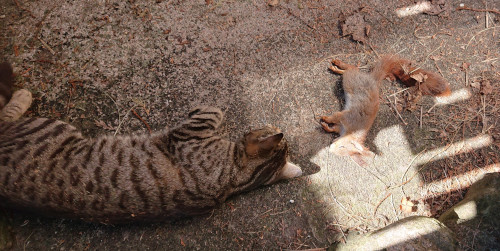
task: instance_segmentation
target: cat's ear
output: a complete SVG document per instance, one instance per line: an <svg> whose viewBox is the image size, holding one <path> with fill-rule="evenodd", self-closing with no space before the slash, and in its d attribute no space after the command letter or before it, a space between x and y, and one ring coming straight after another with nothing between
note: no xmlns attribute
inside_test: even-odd
<svg viewBox="0 0 500 251"><path fill-rule="evenodd" d="M247 155L254 156L260 153L264 153L272 150L279 145L279 144L283 138L283 133L278 133L273 135L256 139L254 140L247 141L245 148Z"/></svg>
<svg viewBox="0 0 500 251"><path fill-rule="evenodd" d="M277 134L260 139L259 140L259 145L262 149L267 150L271 150L275 148L280 143L283 138L283 133L277 133Z"/></svg>

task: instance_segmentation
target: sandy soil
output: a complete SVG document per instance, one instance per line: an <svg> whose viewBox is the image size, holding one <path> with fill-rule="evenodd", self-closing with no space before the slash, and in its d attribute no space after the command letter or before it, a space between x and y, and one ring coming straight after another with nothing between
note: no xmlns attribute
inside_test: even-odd
<svg viewBox="0 0 500 251"><path fill-rule="evenodd" d="M17 88L26 87L34 93L35 101L28 115L56 118L70 122L90 136L106 133L147 132L146 123L154 130L174 125L185 117L190 108L200 104L217 106L226 111L226 119L221 133L231 139L237 139L251 128L272 124L282 129L291 145L291 159L303 167L305 176L234 197L208 215L160 223L113 226L98 225L69 220L44 218L17 212L1 211L3 235L12 239L12 250L167 250L250 250L305 249L327 247L354 230L363 232L376 229L409 215L437 216L463 196L468 186L485 172L498 171L499 134L496 104L491 92L481 95L485 80L498 87L499 80L499 15L471 10L456 10L460 3L475 9L500 9L498 1L435 1L431 11L402 18L396 16L396 9L414 4L414 1L324 1L280 0L274 7L263 1L165 1L107 0L98 1L0 0L0 59L12 62L18 75ZM338 58L367 70L381 54L399 54L414 61L422 67L439 73L449 81L455 93L466 93L449 105L437 105L436 99L425 97L409 110L404 108L409 91L397 83L384 82L381 92L381 108L366 144L378 154L368 168L358 166L348 158L334 156L326 151L336 135L324 133L316 117L339 110L341 102L340 77L328 71L330 59ZM409 197L415 207L412 213L399 210L402 197ZM144 124L131 110L144 119Z"/></svg>

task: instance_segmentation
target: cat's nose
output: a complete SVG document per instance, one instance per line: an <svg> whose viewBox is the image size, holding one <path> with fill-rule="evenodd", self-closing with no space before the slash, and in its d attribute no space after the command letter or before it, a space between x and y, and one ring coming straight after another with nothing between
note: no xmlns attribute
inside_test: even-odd
<svg viewBox="0 0 500 251"><path fill-rule="evenodd" d="M290 162L287 162L283 168L282 170L281 177L283 179L288 179L297 177L302 175L302 171L300 167Z"/></svg>

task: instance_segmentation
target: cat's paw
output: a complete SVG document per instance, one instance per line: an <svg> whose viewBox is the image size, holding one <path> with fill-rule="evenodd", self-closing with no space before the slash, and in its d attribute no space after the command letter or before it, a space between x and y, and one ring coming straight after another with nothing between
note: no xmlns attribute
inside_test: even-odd
<svg viewBox="0 0 500 251"><path fill-rule="evenodd" d="M31 92L25 89L22 89L17 91L13 94L11 99L5 106L0 113L0 120L7 121L14 121L20 118L28 109L31 105L32 100L32 96Z"/></svg>

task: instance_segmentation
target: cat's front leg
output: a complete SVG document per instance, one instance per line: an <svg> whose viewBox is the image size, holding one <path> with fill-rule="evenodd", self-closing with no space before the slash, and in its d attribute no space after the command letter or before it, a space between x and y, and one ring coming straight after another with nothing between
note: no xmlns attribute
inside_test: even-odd
<svg viewBox="0 0 500 251"><path fill-rule="evenodd" d="M15 121L21 117L29 108L32 102L32 93L26 89L22 89L15 92L9 102L0 111L0 120L7 121Z"/></svg>

